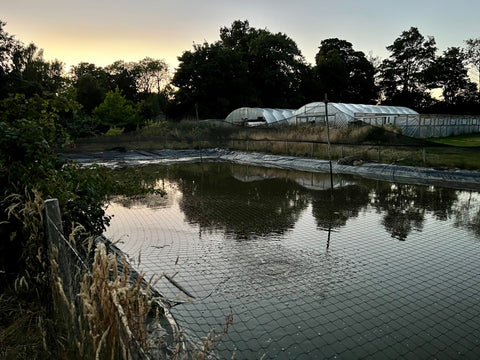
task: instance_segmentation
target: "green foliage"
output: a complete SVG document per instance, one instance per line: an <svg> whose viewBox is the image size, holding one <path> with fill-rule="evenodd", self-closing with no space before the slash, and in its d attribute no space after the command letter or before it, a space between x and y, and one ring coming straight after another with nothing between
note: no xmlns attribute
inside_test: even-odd
<svg viewBox="0 0 480 360"><path fill-rule="evenodd" d="M200 118L223 118L233 109L243 106L278 107L285 108L300 106L303 99L300 91L302 76L308 68L295 42L284 34L280 33L274 34L267 30L251 28L248 21L235 21L230 28L220 28L220 40L213 44L194 45L193 51L186 51L179 57L180 63L171 83L179 88L175 98L180 111L194 118L196 103Z"/></svg>
<svg viewBox="0 0 480 360"><path fill-rule="evenodd" d="M120 134L124 133L124 128L112 127L105 133L105 136L113 136L120 135Z"/></svg>
<svg viewBox="0 0 480 360"><path fill-rule="evenodd" d="M417 109L430 104L432 100L430 96L426 91L429 86L427 74L435 59L435 53L437 49L435 45L435 41L433 37L425 38L416 27L412 27L407 31L403 31L401 35L387 48L391 53L390 57L382 62L381 69L381 85L385 98L385 103L395 104L412 107Z"/></svg>
<svg viewBox="0 0 480 360"><path fill-rule="evenodd" d="M321 89L319 89L321 94L326 93L331 101L340 102L365 103L373 103L377 98L377 90L374 80L375 70L373 65L368 61L363 52L354 50L352 44L346 41L333 38L322 41L319 51L316 56L316 66L315 70Z"/></svg>
<svg viewBox="0 0 480 360"><path fill-rule="evenodd" d="M107 93L103 103L94 109L93 114L99 121L99 124L110 127L124 127L130 130L134 130L137 124L136 110L133 107L120 92L117 86L114 92L111 91Z"/></svg>
<svg viewBox="0 0 480 360"><path fill-rule="evenodd" d="M141 131L141 134L147 136L153 136L157 135L164 136L168 134L169 132L169 123L166 121L162 121L156 122L152 121L148 121Z"/></svg>
<svg viewBox="0 0 480 360"><path fill-rule="evenodd" d="M430 76L430 80L437 86L442 89L442 93L445 105L452 106L465 101L468 96L468 93L473 92L475 94L476 90L471 91L472 88L476 88L475 84L471 82L467 73L468 69L465 65L466 61L466 57L459 47L453 47L444 51L442 56L438 57L427 73L427 76Z"/></svg>
<svg viewBox="0 0 480 360"><path fill-rule="evenodd" d="M64 126L64 128L67 134L73 139L77 138L94 136L97 132L98 125L98 120L92 117L87 115L77 115L68 120Z"/></svg>
<svg viewBox="0 0 480 360"><path fill-rule="evenodd" d="M480 81L480 38L476 38L474 39L468 39L465 41L466 45L466 57L468 61L476 70L478 74L478 80ZM480 83L479 84L479 90L480 88Z"/></svg>
<svg viewBox="0 0 480 360"><path fill-rule="evenodd" d="M107 91L100 81L90 74L86 74L81 76L77 79L75 84L76 90L76 99L83 107L84 112L88 115L91 115L93 111L97 106L101 104L105 97Z"/></svg>
<svg viewBox="0 0 480 360"><path fill-rule="evenodd" d="M62 129L55 124L61 111L66 110L59 107L57 100L45 100L37 96L27 99L22 95L4 99L0 104L0 186L1 192L0 231L2 235L0 241L0 253L10 253L14 255L0 264L0 270L15 273L21 273L29 267L27 259L20 254L28 242L38 249L44 245L42 236L35 237L35 241L30 241L25 231L20 230L23 224L9 217L4 210L18 203L26 203L28 199L35 197L45 199L53 197L58 198L65 216L67 231L73 221L82 223L87 229L97 233L101 232L108 219L104 218L103 203L105 194L102 179L97 173L80 171L74 164L66 164L55 155L54 148L65 139ZM34 214L31 218L38 217L42 214Z"/></svg>

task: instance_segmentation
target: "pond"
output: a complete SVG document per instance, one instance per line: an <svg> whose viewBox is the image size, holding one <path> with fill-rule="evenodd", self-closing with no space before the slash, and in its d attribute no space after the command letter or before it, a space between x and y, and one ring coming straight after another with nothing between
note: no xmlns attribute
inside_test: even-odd
<svg viewBox="0 0 480 360"><path fill-rule="evenodd" d="M149 275L162 275L156 287L166 297L179 303L171 311L190 338L198 340L213 329L217 335L215 355L221 358L255 359L370 358L477 358L480 348L480 192L386 182L345 175L335 175L333 192L328 174L313 173L221 163L154 166L143 169L149 174L147 181L168 192L166 197L154 195L133 199L119 197L111 201L106 213L114 216L105 234L136 262L140 270Z"/></svg>

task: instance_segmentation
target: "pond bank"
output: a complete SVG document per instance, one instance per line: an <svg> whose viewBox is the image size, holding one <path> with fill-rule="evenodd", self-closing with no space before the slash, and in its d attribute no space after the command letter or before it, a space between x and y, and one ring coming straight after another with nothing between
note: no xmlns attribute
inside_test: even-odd
<svg viewBox="0 0 480 360"><path fill-rule="evenodd" d="M123 152L115 151L75 154L64 154L63 157L74 160L84 164L94 163L111 167L137 166L157 164L162 165L181 163L227 161L241 164L313 172L329 173L329 162L325 160L249 152L231 151L220 149L204 149L200 150L142 150ZM427 168L374 163L365 163L356 166L350 165L341 165L336 162L332 162L332 170L334 174L348 174L361 176L366 178L396 182L442 186L461 189L480 190L480 171L458 170L439 170Z"/></svg>

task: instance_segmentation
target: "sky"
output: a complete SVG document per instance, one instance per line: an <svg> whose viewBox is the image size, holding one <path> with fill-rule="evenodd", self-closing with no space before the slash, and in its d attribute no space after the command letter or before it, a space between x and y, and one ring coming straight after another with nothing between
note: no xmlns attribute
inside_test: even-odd
<svg viewBox="0 0 480 360"><path fill-rule="evenodd" d="M389 56L386 46L391 45L403 32L413 26L417 27L423 36L434 36L440 54L449 47L458 46L463 47L466 39L480 37L480 26L478 20L480 1L476 0L381 0L218 0L198 1L188 0L28 0L0 0L0 20L6 22L5 30L25 44L32 42L44 50L44 59L49 60L57 59L66 64L66 69L81 62L90 62L102 67L119 60L138 61L146 57L165 60L173 71L178 65L177 57L185 51L191 51L194 43L213 42L219 40L220 27L230 27L235 20L248 20L251 27L267 29L273 33L284 33L296 42L307 62L313 64L321 41L328 38L338 38L351 42L354 49L383 59Z"/></svg>

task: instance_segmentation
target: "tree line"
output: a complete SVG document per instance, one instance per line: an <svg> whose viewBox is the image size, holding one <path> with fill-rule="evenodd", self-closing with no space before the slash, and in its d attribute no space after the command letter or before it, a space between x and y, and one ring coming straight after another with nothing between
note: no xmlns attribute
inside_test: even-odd
<svg viewBox="0 0 480 360"><path fill-rule="evenodd" d="M335 38L321 40L313 65L307 63L296 43L285 34L251 27L248 21L237 20L229 27L220 27L219 40L211 43L194 44L193 49L184 52L178 58L179 64L173 76L164 60L145 58L137 62L117 61L103 68L91 63L79 63L66 72L61 61L44 61L42 50L33 43L26 45L4 30L7 23L0 21L0 101L16 99L17 103L36 96L48 102L57 114L57 124L73 137L104 133L113 127L129 131L159 119L208 118L224 118L237 107L297 108L306 103L323 99L325 93L332 102L396 105L409 107L421 112L436 113L479 113L480 99L477 85L468 75L469 67L478 73L480 69L480 38L465 40L465 47L450 47L438 55L435 40L432 36L423 36L415 26L402 32L387 49L391 55L383 60L354 49L353 45L346 40Z"/></svg>

